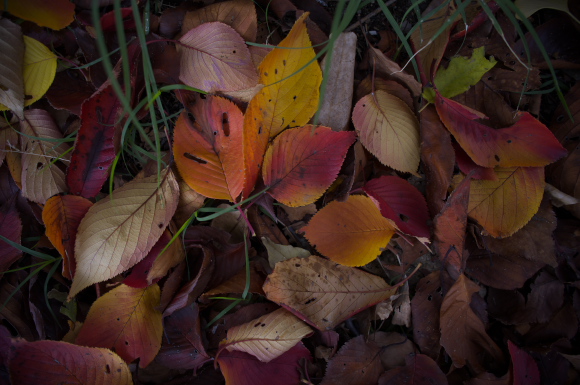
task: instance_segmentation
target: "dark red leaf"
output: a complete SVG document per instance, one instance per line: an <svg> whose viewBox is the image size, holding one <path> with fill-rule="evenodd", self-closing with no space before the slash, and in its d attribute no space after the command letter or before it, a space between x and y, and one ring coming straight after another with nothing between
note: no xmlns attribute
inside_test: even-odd
<svg viewBox="0 0 580 385"><path fill-rule="evenodd" d="M85 80L81 73L77 70L68 69L57 73L53 82L46 94L47 99L54 108L67 110L80 117L81 111L81 106L83 102L91 97L95 91L93 84Z"/></svg>
<svg viewBox="0 0 580 385"><path fill-rule="evenodd" d="M469 174L472 179L498 180L497 176L492 168L484 167L477 165L457 143L453 143L453 147L455 151L456 159L457 164L460 170L465 174Z"/></svg>
<svg viewBox="0 0 580 385"><path fill-rule="evenodd" d="M526 352L518 347L510 341L508 339L508 348L512 359L513 369L513 385L540 385L540 374L536 363L532 357Z"/></svg>
<svg viewBox="0 0 580 385"><path fill-rule="evenodd" d="M0 206L0 235L15 243L21 243L22 223L16 207L16 195L14 195L12 199ZM0 275L12 265L21 256L22 252L13 246L6 243L4 240L0 239Z"/></svg>

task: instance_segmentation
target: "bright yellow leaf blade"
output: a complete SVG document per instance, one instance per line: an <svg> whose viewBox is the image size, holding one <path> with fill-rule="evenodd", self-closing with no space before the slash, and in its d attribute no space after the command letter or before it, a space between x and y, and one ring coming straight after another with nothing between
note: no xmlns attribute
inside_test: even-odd
<svg viewBox="0 0 580 385"><path fill-rule="evenodd" d="M163 332L162 314L157 308L160 303L160 289L157 283L145 288L135 288L122 284L96 300L92 305L86 319L76 339L75 343L79 345L108 348L112 349L128 363L140 358L139 367L144 367L151 363L159 351Z"/></svg>
<svg viewBox="0 0 580 385"><path fill-rule="evenodd" d="M396 225L391 221L383 217L377 207L369 197L357 195L352 195L344 202L333 201L317 213L303 230L310 243L314 245L319 252L335 262L348 266L362 266L374 260L388 244L396 229Z"/></svg>
<svg viewBox="0 0 580 385"><path fill-rule="evenodd" d="M352 120L361 142L367 150L373 154L382 163L399 171L415 174L418 168L420 159L420 147L419 124L413 112L404 101L382 90L378 90L373 94L366 95L357 102L352 115Z"/></svg>
<svg viewBox="0 0 580 385"><path fill-rule="evenodd" d="M287 128L305 125L318 109L319 90L322 79L322 72L315 58L315 53L311 46L306 27L307 12L298 19L287 37L265 57L259 67L259 82L265 85L249 103L244 120L244 163L246 171L246 180L244 186L244 195L246 198L251 191L258 176L269 139Z"/></svg>
<svg viewBox="0 0 580 385"><path fill-rule="evenodd" d="M30 105L40 99L47 91L51 85L55 77L57 65L57 58L45 45L34 39L23 35L25 45L23 67L24 97L24 106ZM0 111L9 109L5 106L0 104Z"/></svg>
<svg viewBox="0 0 580 385"><path fill-rule="evenodd" d="M114 191L112 195L100 200L91 207L80 223L75 244L75 255L77 267L69 295L70 299L87 286L112 278L133 266L146 256L160 237L170 221L177 207L179 195L178 184L172 171L163 172L161 180L155 175L146 178L133 180Z"/></svg>
<svg viewBox="0 0 580 385"><path fill-rule="evenodd" d="M251 354L263 362L268 362L278 357L290 349L306 336L312 333L312 329L305 323L288 311L282 308L244 324L229 329L227 333L227 339L220 342L220 350L224 348L230 351L238 350Z"/></svg>
<svg viewBox="0 0 580 385"><path fill-rule="evenodd" d="M471 183L468 215L482 225L487 232L494 237L502 238L510 236L527 224L539 208L543 195L545 183L543 167L513 167L511 168L495 168L495 172L498 177L498 181L484 180L473 180Z"/></svg>

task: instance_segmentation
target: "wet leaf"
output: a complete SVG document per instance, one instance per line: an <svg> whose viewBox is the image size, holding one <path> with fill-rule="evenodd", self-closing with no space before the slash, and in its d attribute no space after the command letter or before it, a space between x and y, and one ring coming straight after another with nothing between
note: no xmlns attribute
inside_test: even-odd
<svg viewBox="0 0 580 385"><path fill-rule="evenodd" d="M61 161L53 162L66 152L68 145L61 141L62 134L47 111L36 109L25 111L25 120L21 122L22 139L22 190L25 197L37 203L44 204L48 198L58 193L66 191L65 175L60 166L62 161L67 160L65 156Z"/></svg>
<svg viewBox="0 0 580 385"><path fill-rule="evenodd" d="M514 167L510 168L495 168L498 181L480 180L471 181L468 215L479 222L492 237L502 238L510 236L527 224L539 208L542 199L545 184L543 167Z"/></svg>
<svg viewBox="0 0 580 385"><path fill-rule="evenodd" d="M277 136L265 154L263 166L263 176L264 182L269 188L268 193L279 202L292 207L304 206L314 202L327 190L336 178L344 160L348 149L355 142L355 135L351 132L334 132L329 127L305 125L307 126L287 130Z"/></svg>
<svg viewBox="0 0 580 385"><path fill-rule="evenodd" d="M0 57L0 110L9 109L13 111L19 118L23 118L24 96L23 70L24 50L24 45L20 26L3 17L0 21L0 49L3 53Z"/></svg>
<svg viewBox="0 0 580 385"><path fill-rule="evenodd" d="M486 117L478 112L451 100L438 95L435 102L438 114L445 125L468 155L472 158L475 163L484 167L519 167L535 167L544 166L557 160L566 155L566 151L559 143L550 130L527 112L520 112L518 121L510 127L496 130L475 121Z"/></svg>
<svg viewBox="0 0 580 385"><path fill-rule="evenodd" d="M161 346L161 340L163 332L162 313L156 309L160 300L160 289L156 283L144 289L134 288L122 284L97 299L92 305L85 321L76 339L76 344L85 346L111 348L128 363L140 357L139 366L144 368L155 358Z"/></svg>
<svg viewBox="0 0 580 385"><path fill-rule="evenodd" d="M83 347L64 342L47 340L31 342L18 342L13 345L14 353L9 365L10 376L13 383L24 385L37 385L40 378L45 383L80 383L88 385L104 385L109 384L128 385L133 384L130 370L119 356L108 349Z"/></svg>
<svg viewBox="0 0 580 385"><path fill-rule="evenodd" d="M177 167L184 181L195 191L207 197L217 199L226 199L234 202L240 194L243 186L244 171L240 162L242 156L243 114L235 104L224 98L211 96L204 100L200 99L193 106L190 111L196 121L191 121L186 110L181 114L176 124L174 135L174 154Z"/></svg>
<svg viewBox="0 0 580 385"><path fill-rule="evenodd" d="M306 324L291 313L284 309L278 309L278 310L239 326L228 329L227 338L220 342L220 351L224 349L231 351L242 351L254 356L263 362L269 362L285 353L293 347L306 336L313 332Z"/></svg>
<svg viewBox="0 0 580 385"><path fill-rule="evenodd" d="M307 31L306 24L307 12L296 21L289 34L263 60L259 67L259 83L266 85L254 97L249 104L244 119L244 164L246 176L243 193L245 197L249 196L258 177L268 142L286 128L302 126L306 124L318 109L319 89L322 79L322 74L315 57Z"/></svg>
<svg viewBox="0 0 580 385"><path fill-rule="evenodd" d="M72 298L80 291L88 286L111 278L130 268L146 256L166 228L177 207L178 195L178 186L172 171L162 173L162 179L158 180L157 175L132 181L115 190L112 195L99 201L91 207L79 225L75 247L75 255L77 267L69 295Z"/></svg>
<svg viewBox="0 0 580 385"><path fill-rule="evenodd" d="M378 203L382 215L395 223L401 231L419 237L429 238L430 232L426 222L430 220L425 199L421 193L412 185L403 179L396 176L383 176L369 181L364 185L363 190Z"/></svg>
<svg viewBox="0 0 580 385"><path fill-rule="evenodd" d="M358 312L388 298L395 293L397 288L390 286L381 278L357 269L340 265L316 256L311 256L305 259L292 259L280 262L276 266L273 273L269 275L264 284L264 291L268 299L279 304L310 324L321 330L329 330Z"/></svg>
<svg viewBox="0 0 580 385"><path fill-rule="evenodd" d="M397 228L393 222L383 217L377 207L369 197L352 195L345 202L333 201L318 212L310 221L307 226L302 229L310 243L314 245L319 252L334 261L343 265L352 266L362 266L374 260L386 247Z"/></svg>
<svg viewBox="0 0 580 385"><path fill-rule="evenodd" d="M232 27L220 22L212 22L203 24L189 31L179 40L181 44L178 46L182 52L181 59L180 80L187 85L211 93L219 91L235 91L249 88L256 85L258 81L258 76L252 61L250 53L243 39Z"/></svg>
<svg viewBox="0 0 580 385"><path fill-rule="evenodd" d="M42 212L42 219L46 228L46 235L55 248L57 249L63 258L63 275L65 278L72 279L75 273L76 263L74 255L74 249L78 226L88 210L94 204L83 197L68 195L57 195L50 198L46 203Z"/></svg>
<svg viewBox="0 0 580 385"><path fill-rule="evenodd" d="M47 27L55 30L59 30L64 28L73 22L75 13L75 5L67 0L55 0L48 2L41 0L8 0L0 4L0 10L6 10L15 16L35 23L41 27Z"/></svg>
<svg viewBox="0 0 580 385"><path fill-rule="evenodd" d="M370 152L383 164L403 172L416 173L419 165L420 153L419 124L413 112L404 101L379 89L374 94L370 94L360 99L354 107L352 119L361 143Z"/></svg>

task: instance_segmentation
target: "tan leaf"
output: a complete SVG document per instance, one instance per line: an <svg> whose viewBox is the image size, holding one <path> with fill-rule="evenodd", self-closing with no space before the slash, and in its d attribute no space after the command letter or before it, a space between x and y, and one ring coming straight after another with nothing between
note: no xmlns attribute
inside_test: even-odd
<svg viewBox="0 0 580 385"><path fill-rule="evenodd" d="M71 298L89 285L112 278L133 266L146 256L168 225L176 209L179 196L178 184L172 171L167 171L162 174L162 179L158 180L156 175L130 182L115 190L112 195L99 201L89 209L79 226L75 247L75 257L77 261L77 269L69 294Z"/></svg>
<svg viewBox="0 0 580 385"><path fill-rule="evenodd" d="M312 333L312 329L302 321L285 309L278 309L278 310L239 326L236 326L228 330L226 339L220 342L220 350L225 348L229 351L239 350L253 355L263 362L268 362L278 357L293 347L304 337Z"/></svg>
<svg viewBox="0 0 580 385"><path fill-rule="evenodd" d="M283 245L275 243L266 237L261 237L263 243L267 250L268 254L268 260L271 268L275 267L276 263L289 259L296 257L301 258L306 258L310 256L310 252L302 248L296 247L289 245Z"/></svg>

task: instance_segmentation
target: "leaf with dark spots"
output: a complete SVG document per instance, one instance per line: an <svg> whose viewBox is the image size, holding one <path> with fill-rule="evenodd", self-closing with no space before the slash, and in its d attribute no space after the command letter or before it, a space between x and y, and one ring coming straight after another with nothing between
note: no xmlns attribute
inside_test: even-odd
<svg viewBox="0 0 580 385"><path fill-rule="evenodd" d="M120 123L121 113L121 104L112 87L108 86L83 103L81 110L81 124L66 177L66 181L71 193L88 198L93 198L99 193L105 181L108 177L109 168L115 159L114 139L116 128Z"/></svg>

